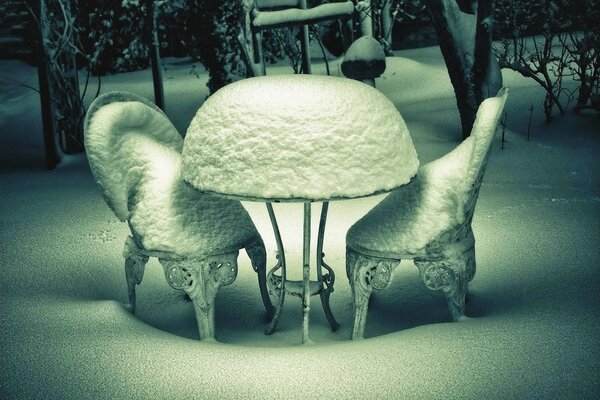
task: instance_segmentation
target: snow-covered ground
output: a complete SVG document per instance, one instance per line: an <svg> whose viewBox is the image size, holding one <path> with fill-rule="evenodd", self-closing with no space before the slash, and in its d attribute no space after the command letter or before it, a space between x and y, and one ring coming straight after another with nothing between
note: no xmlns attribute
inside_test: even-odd
<svg viewBox="0 0 600 400"><path fill-rule="evenodd" d="M473 222L477 243L477 273L470 287L466 321L452 324L442 293L427 291L410 261L397 270L391 288L372 296L366 331L367 341L350 342L351 295L344 271L345 231L382 197L332 202L325 240L326 261L338 272L331 306L342 328L332 334L316 297L311 312L311 336L316 345L301 346L301 301L288 298L279 329L272 337L262 334L267 326L254 273L245 254L241 254L238 280L218 293L216 312L217 344L199 342L191 303L167 285L158 262L151 260L138 293L138 313L135 317L125 309L126 291L121 250L129 229L118 221L100 197L84 156L69 157L55 171L44 171L38 99L35 92L18 84L36 86L35 70L17 61L0 61L0 272L0 398L167 398L411 398L467 399L564 398L598 398L600 394L600 246L600 120L593 114L574 115L570 112L547 125L541 113L542 90L521 77L504 70L505 83L511 86L504 150L498 132ZM376 86L396 104L407 123L422 164L443 155L458 144L460 131L453 93L438 48L402 51L388 61L388 69ZM167 113L179 130L183 132L207 94L205 73L198 80L190 71L190 64L167 60L165 78ZM291 272L300 273L302 208L299 204L279 204L275 206L282 228ZM102 91L125 90L152 97L149 70L103 78ZM273 264L275 244L265 208L261 203L245 203L269 250L269 264ZM529 142L527 138L528 108L535 105ZM290 69L282 65L269 68L268 73L288 73ZM332 71L339 75L339 62L331 62ZM324 73L324 65L314 65L316 73ZM313 212L313 225L317 225L318 212Z"/></svg>

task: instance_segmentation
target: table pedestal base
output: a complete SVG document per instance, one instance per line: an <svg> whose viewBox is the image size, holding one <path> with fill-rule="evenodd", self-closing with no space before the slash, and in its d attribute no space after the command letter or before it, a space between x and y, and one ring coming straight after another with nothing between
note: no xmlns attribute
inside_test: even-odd
<svg viewBox="0 0 600 400"><path fill-rule="evenodd" d="M305 201L304 206L303 268L303 281L286 280L286 269L285 254L276 218L271 203L267 203L267 208L274 232L277 245L277 263L269 272L267 276L267 284L270 292L275 298L275 312L270 327L265 331L268 335L275 331L280 318L286 294L303 298L303 330L302 343L310 342L309 333L309 323L310 297L318 294L321 298L321 302L326 316L334 332L339 326L332 313L329 303L329 298L334 289L335 273L323 260L324 254L322 250L324 233L328 208L328 202L323 202L317 240L317 251L316 270L317 280L310 280L310 247L311 203ZM323 276L323 268L328 272Z"/></svg>

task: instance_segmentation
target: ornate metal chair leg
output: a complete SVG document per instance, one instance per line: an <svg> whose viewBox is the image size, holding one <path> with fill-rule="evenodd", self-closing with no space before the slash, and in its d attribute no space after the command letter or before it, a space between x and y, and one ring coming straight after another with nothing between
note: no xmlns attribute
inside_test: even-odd
<svg viewBox="0 0 600 400"><path fill-rule="evenodd" d="M164 267L166 280L173 288L186 291L193 303L199 331L200 340L214 340L215 336L214 319L214 301L219 288L231 284L237 276L237 252L220 256L216 256L201 260L195 259L173 260L159 260Z"/></svg>
<svg viewBox="0 0 600 400"><path fill-rule="evenodd" d="M262 300L267 313L268 320L272 320L274 315L275 309L271 301L268 290L266 280L266 252L264 244L261 239L260 241L245 249L251 261L253 269L257 273L260 291Z"/></svg>
<svg viewBox="0 0 600 400"><path fill-rule="evenodd" d="M123 251L123 256L125 259L125 271L128 293L128 299L130 307L132 313L135 314L136 310L136 285L139 285L142 281L145 270L145 265L147 264L149 257L141 254L130 237L128 237Z"/></svg>
<svg viewBox="0 0 600 400"><path fill-rule="evenodd" d="M443 289L446 296L448 305L453 321L458 321L464 318L465 310L465 299L467 288L467 283L464 270L460 270L456 272L452 285Z"/></svg>
<svg viewBox="0 0 600 400"><path fill-rule="evenodd" d="M317 259L317 264L318 278L323 282L321 282L324 286L320 293L320 298L325 315L331 327L332 331L336 331L340 326L333 315L329 302L330 298L330 294L334 291L335 277L335 273L323 260L324 255L322 252ZM323 267L327 270L327 274L323 275L321 271Z"/></svg>
<svg viewBox="0 0 600 400"><path fill-rule="evenodd" d="M467 288L466 269L466 254L433 261L415 260L415 264L419 269L422 280L429 289L434 290L442 290L446 297L450 313L454 321L458 321L464 317L465 297Z"/></svg>
<svg viewBox="0 0 600 400"><path fill-rule="evenodd" d="M474 277L476 272L476 268L475 247L473 246L465 253L466 261L466 278L467 282L471 282Z"/></svg>
<svg viewBox="0 0 600 400"><path fill-rule="evenodd" d="M468 286L469 282L471 282L475 275L476 271L476 266L475 249L474 244L470 249L465 252L466 261L465 284L466 285L465 292L465 302L469 301L469 295Z"/></svg>
<svg viewBox="0 0 600 400"><path fill-rule="evenodd" d="M400 264L400 260L384 259L373 258L349 251L347 255L347 263L353 263L346 268L352 273L351 285L354 301L354 317L352 339L362 339L366 322L368 307L368 301L373 290L382 290L388 287L391 283L391 278L396 267Z"/></svg>
<svg viewBox="0 0 600 400"><path fill-rule="evenodd" d="M352 340L363 339L364 337L364 333L367 317L369 299L373 289L371 285L366 282L365 275L366 269L358 267L356 264L352 272L351 287L353 295L353 314L354 312L352 335Z"/></svg>

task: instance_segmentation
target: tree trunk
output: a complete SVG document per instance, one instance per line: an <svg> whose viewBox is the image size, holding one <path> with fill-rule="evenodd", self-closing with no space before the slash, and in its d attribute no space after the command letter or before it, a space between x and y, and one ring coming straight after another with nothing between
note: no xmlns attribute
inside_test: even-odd
<svg viewBox="0 0 600 400"><path fill-rule="evenodd" d="M147 41L149 49L152 73L155 103L161 110L165 111L164 91L160 59L160 45L158 37L157 18L157 6L154 0L145 0L146 12L146 19Z"/></svg>
<svg viewBox="0 0 600 400"><path fill-rule="evenodd" d="M46 20L46 7L45 0L41 0L38 4L38 8L34 11L35 17L39 22L37 27L39 32L36 49L37 55L37 64L40 100L41 106L42 121L46 168L49 170L55 168L59 161L58 152L56 146L56 128L55 121L53 117L54 113L50 90L49 70L46 61L44 45L44 39L47 35L47 25L41 22Z"/></svg>
<svg viewBox="0 0 600 400"><path fill-rule="evenodd" d="M449 3L455 0L425 0L429 13L440 43L440 47L449 75L452 84L454 88L458 109L460 114L463 139L467 138L470 134L475 118L479 103L477 100L478 96L476 92L472 67L467 59L465 49L457 32L453 30L449 22L451 20L456 21L456 14L452 15L454 13L459 12L458 6Z"/></svg>
<svg viewBox="0 0 600 400"><path fill-rule="evenodd" d="M483 87L488 73L488 68L492 54L492 22L491 17L492 7L491 0L478 0L476 13L477 17L473 69L474 83L476 91L477 103L480 104L485 98Z"/></svg>
<svg viewBox="0 0 600 400"><path fill-rule="evenodd" d="M76 30L73 26L71 0L40 0L37 17L38 27L40 31L40 61L42 68L40 79L44 82L47 76L48 95L52 105L49 116L45 118L51 118L55 140L62 151L69 154L83 151L83 120L85 111L82 105L82 100L80 96L77 65L75 60L76 48Z"/></svg>

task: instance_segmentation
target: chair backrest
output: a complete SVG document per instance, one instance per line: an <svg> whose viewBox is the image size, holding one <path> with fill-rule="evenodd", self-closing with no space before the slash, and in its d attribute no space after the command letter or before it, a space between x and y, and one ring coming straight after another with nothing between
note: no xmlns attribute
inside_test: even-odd
<svg viewBox="0 0 600 400"><path fill-rule="evenodd" d="M125 221L129 218L128 202L132 188L136 183L132 181L133 171L139 170L142 164L157 162L163 164L157 168L162 168L165 174L177 173L178 168L166 168L172 164L176 164L183 145L183 139L163 112L151 102L140 96L124 92L109 92L97 98L89 107L84 124L84 142L90 167L100 190L106 202L120 220ZM157 153L165 156L151 160ZM158 150L152 156L147 150Z"/></svg>
<svg viewBox="0 0 600 400"><path fill-rule="evenodd" d="M470 136L467 140L473 140L472 148L465 181L465 186L464 190L469 194L465 209L466 217L469 221L472 218L475 205L489 156L492 140L498 126L505 104L509 90L507 87L503 87L496 96L484 100L479 107L475 121Z"/></svg>
<svg viewBox="0 0 600 400"><path fill-rule="evenodd" d="M265 75L265 64L263 57L261 31L285 27L301 26L300 45L302 60L302 73L311 74L309 47L309 38L308 25L322 22L351 17L354 12L354 3L350 0L336 3L325 3L308 9L306 0L254 0L248 19L252 36L253 59L255 75Z"/></svg>

